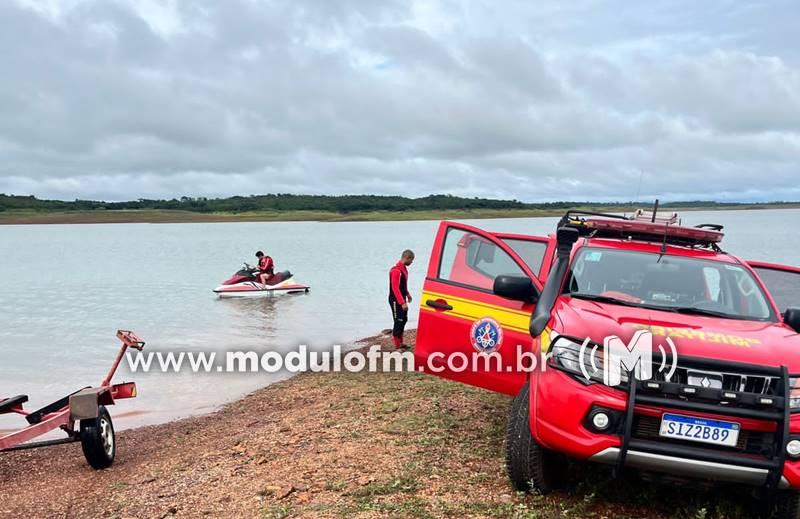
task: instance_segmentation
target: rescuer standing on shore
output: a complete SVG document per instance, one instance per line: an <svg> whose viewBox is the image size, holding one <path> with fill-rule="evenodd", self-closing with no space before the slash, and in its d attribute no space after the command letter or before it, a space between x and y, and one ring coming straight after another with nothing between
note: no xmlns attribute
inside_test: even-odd
<svg viewBox="0 0 800 519"><path fill-rule="evenodd" d="M389 276L389 295L388 299L392 312L394 322L392 332L394 348L407 348L408 346L403 343L403 335L408 313L408 304L413 300L407 288L408 276L408 267L413 263L415 256L413 251L407 249L403 252L399 261L390 269Z"/></svg>

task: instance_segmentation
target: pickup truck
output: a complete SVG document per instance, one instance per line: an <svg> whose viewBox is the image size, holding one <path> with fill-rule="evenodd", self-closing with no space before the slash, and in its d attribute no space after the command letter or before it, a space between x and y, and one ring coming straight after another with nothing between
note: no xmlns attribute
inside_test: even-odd
<svg viewBox="0 0 800 519"><path fill-rule="evenodd" d="M416 364L422 371L513 396L507 430L506 463L510 480L517 490L547 492L570 484L566 469L571 459L612 465L617 474L632 468L648 478L685 483L700 480L717 485L751 486L766 517L800 519L800 308L800 269L789 266L745 261L721 250L722 226L683 227L675 214L665 218L643 213L630 217L569 211L550 236L491 233L465 224L444 221L439 226L424 283L415 353ZM632 357L619 361L610 348L622 343ZM637 339L649 338L648 350L637 349ZM606 375L619 363L616 383ZM493 362L474 362L475 357L492 358ZM653 365L641 370L647 356Z"/></svg>

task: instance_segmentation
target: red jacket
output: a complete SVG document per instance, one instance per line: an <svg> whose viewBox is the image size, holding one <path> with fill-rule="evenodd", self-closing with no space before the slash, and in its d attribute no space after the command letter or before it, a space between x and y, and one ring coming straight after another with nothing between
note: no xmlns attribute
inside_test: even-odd
<svg viewBox="0 0 800 519"><path fill-rule="evenodd" d="M405 303L409 294L407 287L408 273L407 267L399 260L390 270L389 276L390 280L390 299L393 295L395 301L402 303Z"/></svg>
<svg viewBox="0 0 800 519"><path fill-rule="evenodd" d="M266 255L260 258L258 268L261 273L274 274L274 263L271 257Z"/></svg>

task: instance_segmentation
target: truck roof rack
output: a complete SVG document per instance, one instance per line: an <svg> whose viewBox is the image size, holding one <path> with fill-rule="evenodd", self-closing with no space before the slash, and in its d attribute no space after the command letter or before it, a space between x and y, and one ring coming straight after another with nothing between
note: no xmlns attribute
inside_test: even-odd
<svg viewBox="0 0 800 519"><path fill-rule="evenodd" d="M640 210L630 217L617 214L577 210L568 210L559 222L559 227L569 227L577 229L582 237L595 237L652 242L695 248L707 248L721 253L719 245L724 235L722 232L723 226L715 224L702 224L695 227L681 227L676 212L667 217L658 217L655 211L651 213Z"/></svg>

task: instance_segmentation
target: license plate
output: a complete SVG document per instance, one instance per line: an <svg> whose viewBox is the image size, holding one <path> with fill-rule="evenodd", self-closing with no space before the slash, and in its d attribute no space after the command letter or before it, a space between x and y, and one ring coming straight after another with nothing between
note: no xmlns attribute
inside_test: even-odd
<svg viewBox="0 0 800 519"><path fill-rule="evenodd" d="M659 434L664 437L731 447L736 446L740 429L740 424L736 423L672 414L663 414Z"/></svg>

